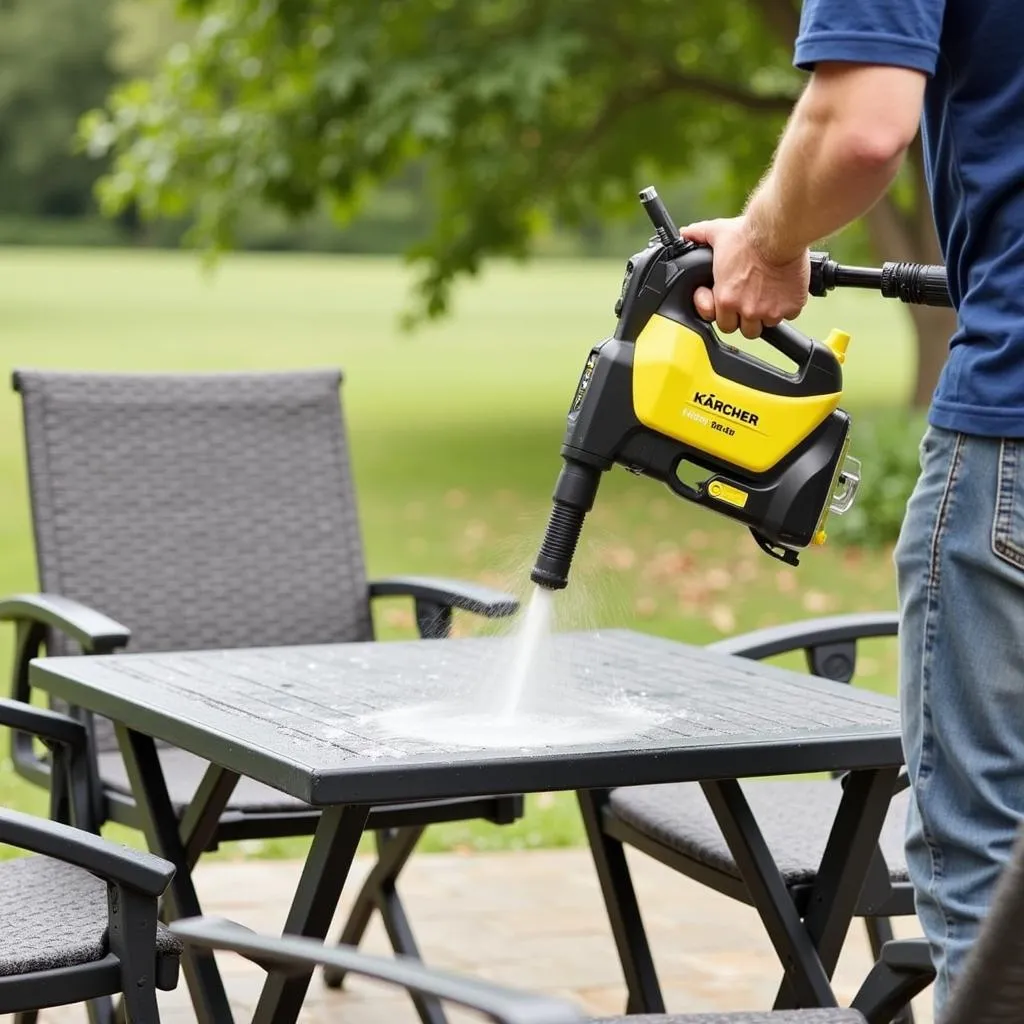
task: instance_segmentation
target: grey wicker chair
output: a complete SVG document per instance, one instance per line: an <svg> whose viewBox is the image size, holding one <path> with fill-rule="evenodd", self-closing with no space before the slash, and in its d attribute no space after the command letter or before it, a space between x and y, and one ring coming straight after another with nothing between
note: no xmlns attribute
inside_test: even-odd
<svg viewBox="0 0 1024 1024"><path fill-rule="evenodd" d="M750 904L754 902L699 782L596 790L579 794L581 809L628 990L628 1013L664 1013L665 1007L623 847L632 846L673 869L736 900ZM741 786L779 870L785 890L803 918L841 796L841 778L821 780L770 780ZM792 652L804 652L811 673L849 684L855 675L858 639L896 636L899 618L893 613L866 613L826 617L753 632L711 645L714 649L751 659L765 659ZM915 914L913 893L907 873L903 841L906 799L904 774L894 796L869 875L859 898L856 914L864 918L872 950L877 960L885 943L894 937L890 918ZM782 964L800 964L803 954L784 927L768 929ZM794 1005L784 977L776 1006L783 1008ZM899 1015L900 1024L913 1024L909 1005Z"/></svg>
<svg viewBox="0 0 1024 1024"><path fill-rule="evenodd" d="M173 875L173 866L161 858L115 845L72 823L90 814L82 771L86 755L86 732L81 723L60 714L0 698L0 725L43 741L52 753L51 821L0 808L0 842L33 855L0 862L0 1013L14 1014L17 1024L32 1024L41 1009L90 1001L93 1020L109 1018L113 995L123 993L128 1024L157 1024L156 989L169 990L177 987L181 942L158 922L158 900Z"/></svg>
<svg viewBox="0 0 1024 1024"><path fill-rule="evenodd" d="M391 961L367 956L353 950L329 949L307 938L263 938L227 920L191 919L171 926L183 942L202 948L232 950L268 969L307 976L317 964L327 964L471 1008L501 1024L579 1024L588 1019L576 1006L564 1000L525 993L483 981L432 969L414 960ZM1024 1014L1024 906L1024 828L999 881L990 910L938 1024L1019 1024ZM908 999L921 992L932 976L927 947L923 939L886 942L880 959L848 1009L835 1008L693 1015L649 1015L639 1019L642 1024L888 1024L896 1004L876 1000L877 993L894 991L888 977L877 987L876 976L897 973L903 976L902 998ZM617 1018L623 1024L636 1018Z"/></svg>
<svg viewBox="0 0 1024 1024"><path fill-rule="evenodd" d="M49 654L138 652L350 642L373 640L372 599L405 595L413 600L420 635L430 639L448 634L454 608L495 618L515 613L516 599L482 586L445 579L408 577L367 580L342 409L340 370L212 374L114 374L19 371L13 377L22 405L40 594L14 596L0 603L0 619L14 620L18 630L12 697L28 702L28 664L44 644ZM418 956L415 940L396 890L396 880L427 825L474 818L507 825L523 815L521 795L373 808L368 827L377 833L378 860L360 893L341 938L357 945L377 908L397 951ZM320 814L315 809L244 778L229 801L207 849L235 840L312 834ZM96 827L109 820L139 828L138 815L110 722L85 715L90 735L90 798ZM159 749L172 800L180 814L187 807L207 767L195 757L165 745ZM12 753L17 772L39 785L49 785L50 767L24 739L16 739ZM424 1020L439 1020L434 1006L418 1005Z"/></svg>

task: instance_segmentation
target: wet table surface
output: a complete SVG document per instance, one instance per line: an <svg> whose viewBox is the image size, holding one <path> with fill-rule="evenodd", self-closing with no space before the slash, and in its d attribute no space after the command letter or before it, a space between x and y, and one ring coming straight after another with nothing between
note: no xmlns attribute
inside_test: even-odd
<svg viewBox="0 0 1024 1024"><path fill-rule="evenodd" d="M318 806L559 790L901 765L898 705L892 698L737 657L626 630L555 634L528 678L521 719L499 717L515 646L503 637L37 659L31 669L32 686Z"/></svg>

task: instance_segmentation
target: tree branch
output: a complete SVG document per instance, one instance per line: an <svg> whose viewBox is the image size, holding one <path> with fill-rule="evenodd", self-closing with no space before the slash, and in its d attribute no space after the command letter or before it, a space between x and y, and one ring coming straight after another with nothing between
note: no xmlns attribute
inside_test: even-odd
<svg viewBox="0 0 1024 1024"><path fill-rule="evenodd" d="M752 112L771 113L789 113L798 99L797 95L789 93L760 93L735 83L699 74L695 74L674 69L664 69L661 74L662 83L669 87L663 91L692 92L742 107Z"/></svg>
<svg viewBox="0 0 1024 1024"><path fill-rule="evenodd" d="M783 45L793 46L799 32L800 16L799 2L795 4L794 0L755 0L756 5L760 11L762 18Z"/></svg>
<svg viewBox="0 0 1024 1024"><path fill-rule="evenodd" d="M639 86L614 94L587 129L567 152L566 161L560 173L568 174L575 162L608 131L618 119L624 116L639 105L677 93L696 93L742 106L751 111L781 113L790 111L797 97L786 94L760 94L730 82L664 67L657 75Z"/></svg>

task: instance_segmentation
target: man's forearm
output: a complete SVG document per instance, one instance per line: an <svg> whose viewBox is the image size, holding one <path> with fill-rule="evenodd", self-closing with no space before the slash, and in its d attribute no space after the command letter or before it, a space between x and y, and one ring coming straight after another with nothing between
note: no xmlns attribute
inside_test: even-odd
<svg viewBox="0 0 1024 1024"><path fill-rule="evenodd" d="M885 194L897 174L905 152L905 144L881 123L872 123L870 117L852 115L840 103L818 102L805 97L796 107L777 150L771 168L747 204L746 219L752 242L766 262L782 265L801 256L812 244L834 233L866 213Z"/></svg>

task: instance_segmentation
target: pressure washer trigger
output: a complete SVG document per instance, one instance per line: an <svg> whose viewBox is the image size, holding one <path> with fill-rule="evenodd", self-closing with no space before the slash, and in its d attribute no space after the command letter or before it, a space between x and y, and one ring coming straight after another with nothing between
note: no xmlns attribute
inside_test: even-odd
<svg viewBox="0 0 1024 1024"><path fill-rule="evenodd" d="M780 545L774 546L755 529L751 527L750 532L761 550L774 558L792 566L799 566L799 556L797 551Z"/></svg>

